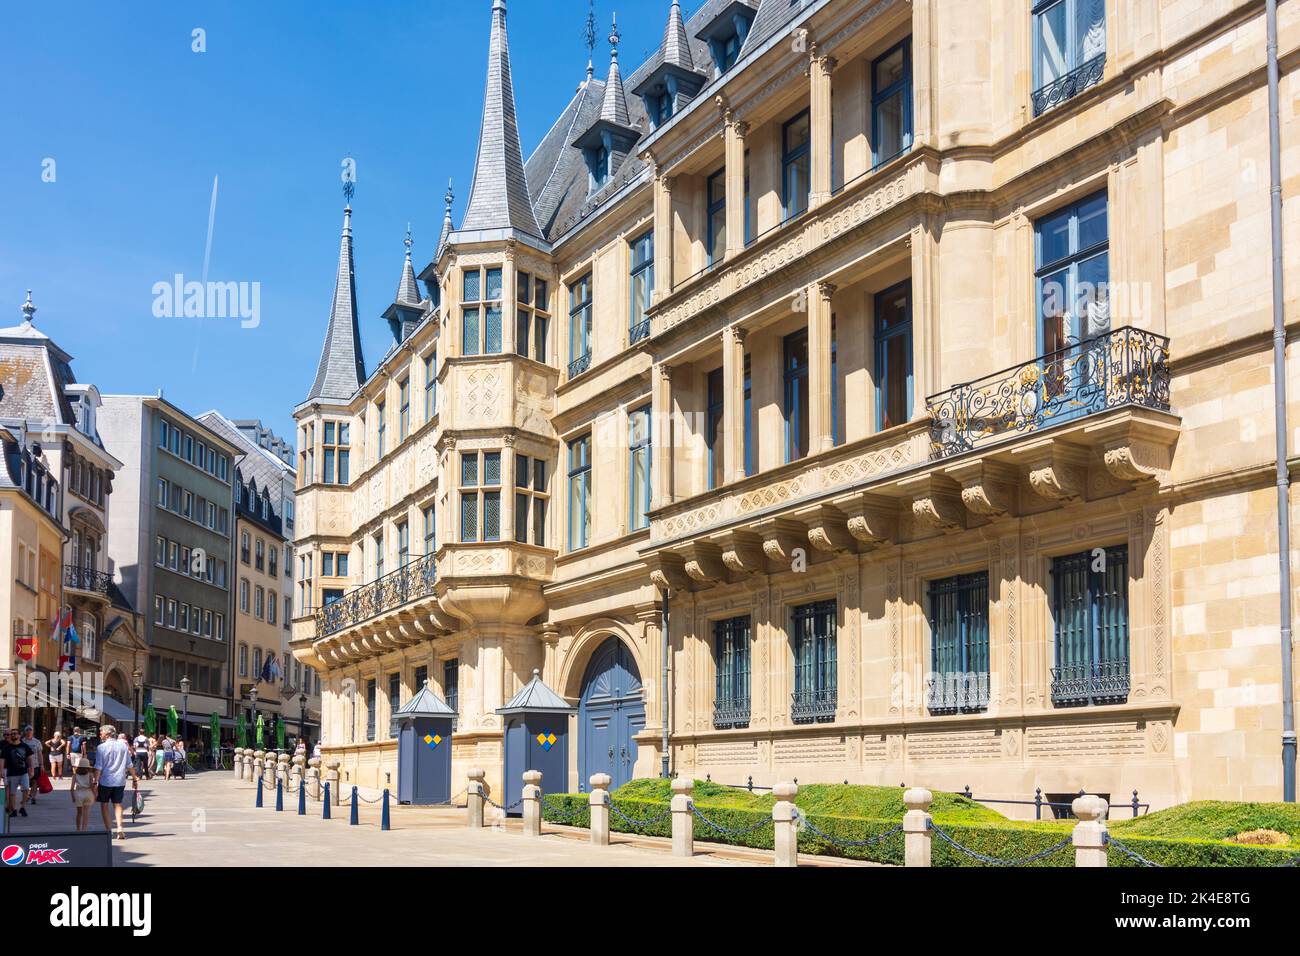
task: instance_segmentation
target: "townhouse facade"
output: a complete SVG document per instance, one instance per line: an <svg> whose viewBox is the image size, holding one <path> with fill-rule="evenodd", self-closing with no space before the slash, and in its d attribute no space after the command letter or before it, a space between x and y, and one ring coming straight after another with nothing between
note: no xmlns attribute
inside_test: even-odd
<svg viewBox="0 0 1300 956"><path fill-rule="evenodd" d="M605 771L616 783L669 770L734 783L784 780L916 784L1010 799L1087 790L1162 806L1197 798L1280 800L1284 703L1296 690L1280 642L1277 493L1269 249L1269 122L1263 2L879 0L707 0L688 19L673 1L659 49L624 80L615 29L606 79L588 75L526 162L520 147L503 0L492 2L484 114L473 186L458 228L450 192L435 256L417 275L409 247L388 320L393 344L368 372L362 355L352 271L351 209L346 209L335 291L317 376L299 408L295 655L324 674L324 746L353 782L383 787L397 776L387 717L427 682L457 708L453 772L480 765L501 788L503 705L537 670L573 707L568 790ZM1284 220L1295 225L1294 79L1280 78ZM1281 6L1280 61L1291 64L1300 41L1300 14ZM1286 253L1285 289L1296 289L1296 253Z"/></svg>

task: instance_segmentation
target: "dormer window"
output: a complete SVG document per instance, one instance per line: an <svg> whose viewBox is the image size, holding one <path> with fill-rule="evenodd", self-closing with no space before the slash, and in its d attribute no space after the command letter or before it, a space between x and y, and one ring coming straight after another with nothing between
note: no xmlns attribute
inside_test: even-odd
<svg viewBox="0 0 1300 956"><path fill-rule="evenodd" d="M734 0L722 9L705 28L696 34L698 38L707 42L714 62L714 76L721 76L735 65L743 48L756 12L754 6L744 0Z"/></svg>
<svg viewBox="0 0 1300 956"><path fill-rule="evenodd" d="M657 128L667 122L673 115L673 96L665 90L652 98L650 114L653 124Z"/></svg>
<svg viewBox="0 0 1300 956"><path fill-rule="evenodd" d="M590 176L589 182L590 192L595 192L608 183L610 173L609 168L610 151L607 144L602 142L600 145L588 148L585 152Z"/></svg>

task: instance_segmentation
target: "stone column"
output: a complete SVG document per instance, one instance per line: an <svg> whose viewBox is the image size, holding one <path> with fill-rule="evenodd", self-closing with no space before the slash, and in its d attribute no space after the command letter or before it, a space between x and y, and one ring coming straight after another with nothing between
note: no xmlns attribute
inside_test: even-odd
<svg viewBox="0 0 1300 956"><path fill-rule="evenodd" d="M515 485L515 470L517 458L514 448L515 436L507 433L503 438L503 444L501 453L500 528L498 537L500 541L514 541Z"/></svg>
<svg viewBox="0 0 1300 956"><path fill-rule="evenodd" d="M591 790L589 799L590 831L590 841L593 846L608 846L610 837L610 817L608 788L612 779L608 774L598 773L590 777Z"/></svg>
<svg viewBox="0 0 1300 956"><path fill-rule="evenodd" d="M1072 811L1079 821L1072 831L1072 839L1076 853L1076 867L1107 867L1107 824L1108 802L1102 798L1094 795L1084 795L1072 801Z"/></svg>
<svg viewBox="0 0 1300 956"><path fill-rule="evenodd" d="M652 497L651 508L657 509L671 503L673 496L673 413L672 368L662 363L655 366L652 375Z"/></svg>
<svg viewBox="0 0 1300 956"><path fill-rule="evenodd" d="M502 353L506 355L515 353L516 337L515 321L517 312L516 267L515 259L516 249L515 240L511 239L506 242L502 274Z"/></svg>
<svg viewBox="0 0 1300 956"><path fill-rule="evenodd" d="M775 867L797 867L797 828L795 816L796 808L793 801L798 792L798 786L790 781L776 784L773 790L776 801L773 811Z"/></svg>
<svg viewBox="0 0 1300 956"><path fill-rule="evenodd" d="M542 795L541 783L543 773L533 770L523 772L524 785L522 790L523 830L525 836L540 836L542 811L541 805Z"/></svg>
<svg viewBox="0 0 1300 956"><path fill-rule="evenodd" d="M307 760L306 780L306 784L308 788L308 795L314 799L323 799L323 793L321 786L320 758L314 757Z"/></svg>
<svg viewBox="0 0 1300 956"><path fill-rule="evenodd" d="M750 125L737 119L729 108L724 115L725 192L726 244L725 256L729 260L745 249L745 141Z"/></svg>
<svg viewBox="0 0 1300 956"><path fill-rule="evenodd" d="M672 851L674 856L685 857L693 857L693 822L692 803L693 779L689 776L680 776L672 780L673 797L670 804L671 812Z"/></svg>
<svg viewBox="0 0 1300 956"><path fill-rule="evenodd" d="M745 382L744 367L746 329L730 327L723 331L724 424L723 429L724 481L733 482L745 478L744 438L745 428L744 386Z"/></svg>
<svg viewBox="0 0 1300 956"><path fill-rule="evenodd" d="M326 782L330 785L331 791L331 803L337 807L340 803L340 795L339 791L340 785L340 761L336 759L332 759L326 763Z"/></svg>
<svg viewBox="0 0 1300 956"><path fill-rule="evenodd" d="M834 444L832 401L833 378L832 373L832 299L837 287L825 282L817 282L810 287L808 299L809 423L809 454L814 455L832 448Z"/></svg>
<svg viewBox="0 0 1300 956"><path fill-rule="evenodd" d="M906 791L903 799L907 809L903 821L903 828L905 836L905 867L930 867L932 858L932 837L930 829L931 816L928 811L933 799L932 791L922 788L911 788Z"/></svg>
<svg viewBox="0 0 1300 956"><path fill-rule="evenodd" d="M475 767L468 770L469 782L467 788L467 827L472 828L482 828L484 824L484 780L487 774L484 769Z"/></svg>
<svg viewBox="0 0 1300 956"><path fill-rule="evenodd" d="M810 110L809 114L810 136L810 181L809 208L813 210L830 199L832 188L832 89L831 76L837 64L835 58L826 55L818 45L814 44L810 51Z"/></svg>
<svg viewBox="0 0 1300 956"><path fill-rule="evenodd" d="M671 196L673 180L661 167L656 165L654 184L654 271L655 283L651 301L656 303L671 293L673 282L673 218Z"/></svg>

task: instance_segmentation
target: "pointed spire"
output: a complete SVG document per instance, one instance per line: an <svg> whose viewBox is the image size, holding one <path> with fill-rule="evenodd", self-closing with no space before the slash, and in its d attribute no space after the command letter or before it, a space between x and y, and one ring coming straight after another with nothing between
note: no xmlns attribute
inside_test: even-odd
<svg viewBox="0 0 1300 956"><path fill-rule="evenodd" d="M412 240L410 226L408 222L404 244L406 248L401 280L395 298L395 303L418 306L421 301L412 262Z"/></svg>
<svg viewBox="0 0 1300 956"><path fill-rule="evenodd" d="M329 322L316 377L307 400L321 399L346 401L355 393L365 379L364 363L357 314L352 248L351 208L348 204L345 208L335 288ZM345 193L350 191L351 182L345 184Z"/></svg>
<svg viewBox="0 0 1300 956"><path fill-rule="evenodd" d="M452 209L454 198L452 179L449 178L447 191L444 197L445 205L445 213L439 240L434 258L435 262L440 259L449 237L453 230Z"/></svg>
<svg viewBox="0 0 1300 956"><path fill-rule="evenodd" d="M33 317L36 309L32 301L32 290L28 288L26 300L22 306L22 310L24 317L24 324L31 325L33 321Z"/></svg>
<svg viewBox="0 0 1300 956"><path fill-rule="evenodd" d="M631 121L627 106L618 59L618 46L621 36L618 30L615 15L609 38L611 46L611 61L602 104L600 118L605 121L626 128L631 128Z"/></svg>
<svg viewBox="0 0 1300 956"><path fill-rule="evenodd" d="M534 236L541 236L533 210L524 170L512 82L506 25L506 0L493 0L488 66L482 122L473 185L461 229L465 231L512 229Z"/></svg>
<svg viewBox="0 0 1300 956"><path fill-rule="evenodd" d="M664 62L688 71L694 71L695 69L679 0L672 0L668 22L666 26L662 47Z"/></svg>

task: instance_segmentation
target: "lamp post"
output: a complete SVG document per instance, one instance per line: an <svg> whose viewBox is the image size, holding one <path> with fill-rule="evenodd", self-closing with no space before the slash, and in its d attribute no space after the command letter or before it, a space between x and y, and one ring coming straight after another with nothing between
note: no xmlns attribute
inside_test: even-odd
<svg viewBox="0 0 1300 956"><path fill-rule="evenodd" d="M186 741L188 736L188 694L191 686L191 682L188 676L181 677L180 685L182 704L182 719L181 732L180 736L182 741Z"/></svg>
<svg viewBox="0 0 1300 956"><path fill-rule="evenodd" d="M249 727L249 732L252 737L254 745L256 745L257 699L258 695L256 683L250 689L249 693L251 705L251 717Z"/></svg>
<svg viewBox="0 0 1300 956"><path fill-rule="evenodd" d="M305 691L300 693L299 699L300 707L300 729L299 738L305 747L306 743L305 724L305 716L307 701L308 699Z"/></svg>
<svg viewBox="0 0 1300 956"><path fill-rule="evenodd" d="M140 669L137 666L132 673L132 679L134 694L134 703L135 733L138 737L141 731L141 712L140 701L142 690L142 680L143 676Z"/></svg>

